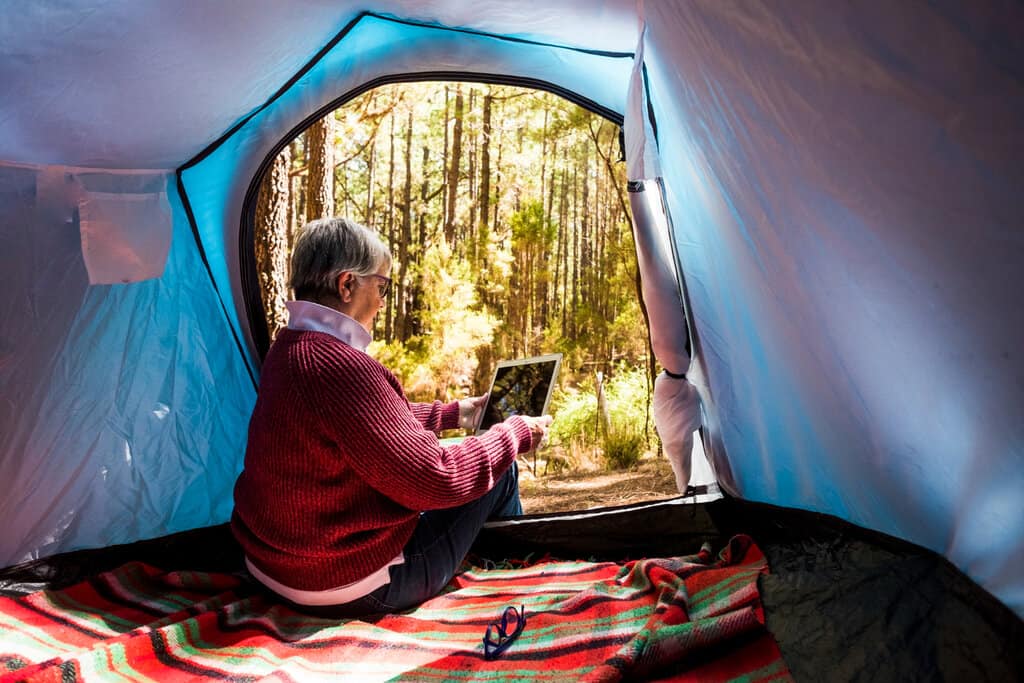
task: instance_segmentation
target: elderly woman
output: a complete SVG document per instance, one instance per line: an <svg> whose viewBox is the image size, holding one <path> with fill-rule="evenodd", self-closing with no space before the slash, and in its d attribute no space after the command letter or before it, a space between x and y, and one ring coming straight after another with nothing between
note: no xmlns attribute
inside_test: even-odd
<svg viewBox="0 0 1024 683"><path fill-rule="evenodd" d="M336 218L313 221L300 232L292 255L292 287L297 301L288 302L289 325L279 333L264 361L256 405L250 423L244 468L236 484L232 530L244 550L248 570L264 586L304 611L337 616L404 610L436 594L451 578L488 517L521 515L515 458L542 440L551 418L516 416L454 446L441 446L437 431L475 425L482 407L481 397L448 403L409 403L396 376L366 353L375 316L383 306L390 284L391 254L376 234L352 221Z"/></svg>

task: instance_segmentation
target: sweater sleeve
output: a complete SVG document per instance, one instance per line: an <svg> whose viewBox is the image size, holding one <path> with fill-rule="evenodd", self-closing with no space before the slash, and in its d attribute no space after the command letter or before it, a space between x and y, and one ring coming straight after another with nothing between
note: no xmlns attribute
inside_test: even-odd
<svg viewBox="0 0 1024 683"><path fill-rule="evenodd" d="M479 437L469 437L459 444L442 448L435 434L421 423L391 374L369 356L349 357L342 365L325 358L309 376L311 410L317 414L327 435L336 442L349 465L368 485L408 509L420 511L453 507L475 500L491 489L512 463L517 453L531 448L531 433L527 423L517 416L495 426Z"/></svg>
<svg viewBox="0 0 1024 683"><path fill-rule="evenodd" d="M410 408L413 414L426 430L436 433L444 430L459 428L459 406L458 401L445 404L440 401L435 401L431 403L410 403Z"/></svg>

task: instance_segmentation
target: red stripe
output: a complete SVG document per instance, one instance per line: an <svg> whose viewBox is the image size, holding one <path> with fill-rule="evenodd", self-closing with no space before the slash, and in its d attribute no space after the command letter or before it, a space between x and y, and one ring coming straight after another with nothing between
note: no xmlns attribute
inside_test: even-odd
<svg viewBox="0 0 1024 683"><path fill-rule="evenodd" d="M297 657L313 666L358 677L349 664L396 665L394 673L413 678L456 678L476 672L507 672L542 679L577 679L585 669L593 676L712 681L748 676L757 681L789 680L775 641L765 629L755 581L766 566L758 547L741 538L731 544L723 562L705 566L673 558L634 561L621 566L612 564L547 563L519 570L496 571L456 577L450 591L405 614L376 617L367 621L335 622L304 617L259 594L247 599L236 576L185 572L165 574L150 566L133 564L61 592L100 616L117 614L138 628L109 639L72 623L68 613L52 606L29 608L15 599L0 599L0 612L12 626L0 625L0 662L20 669L0 676L0 680L60 680L63 675L80 675L76 660L97 657L117 671L112 647L123 648L129 669L119 672L130 678L135 672L160 680L248 680L273 674L280 680L302 680L303 667ZM487 625L509 604L526 605L527 628L497 661L484 661L481 638ZM36 664L15 650L25 634L4 636L5 629L22 630L31 624L62 644L59 649L36 640ZM687 599L701 589L718 602L721 615L691 621ZM160 597L189 601L188 609L154 604ZM275 659L286 663L288 673L272 671ZM610 620L611 626L594 631L594 620ZM75 656L61 655L74 648Z"/></svg>

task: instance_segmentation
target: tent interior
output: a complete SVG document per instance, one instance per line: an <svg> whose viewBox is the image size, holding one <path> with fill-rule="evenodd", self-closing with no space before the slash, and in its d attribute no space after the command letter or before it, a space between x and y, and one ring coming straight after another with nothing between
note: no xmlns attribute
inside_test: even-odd
<svg viewBox="0 0 1024 683"><path fill-rule="evenodd" d="M269 159L312 119L376 85L406 80L454 78L541 86L622 122L643 291L664 399L657 430L674 456L680 499L622 509L514 520L489 527L477 549L495 561L528 554L600 560L694 555L705 541L717 550L743 534L763 549L769 567L757 582L766 625L794 679L1020 680L1024 668L1024 358L1015 344L1024 337L1024 166L1024 6L1007 2L808 3L610 0L553 0L538 8L504 0L383 0L369 7L355 0L227 3L42 0L0 9L0 387L0 520L0 589L10 598L63 588L136 560L168 570L241 572L240 553L226 529L267 338L253 314L247 206ZM688 462L695 428L721 500L694 495ZM29 661L6 656L15 638L3 636L0 656L14 677ZM683 676L693 654L665 666Z"/></svg>

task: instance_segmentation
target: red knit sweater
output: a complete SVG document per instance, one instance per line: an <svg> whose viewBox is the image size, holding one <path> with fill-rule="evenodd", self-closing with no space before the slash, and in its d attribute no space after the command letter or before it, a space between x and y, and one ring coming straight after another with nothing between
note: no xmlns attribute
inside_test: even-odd
<svg viewBox="0 0 1024 683"><path fill-rule="evenodd" d="M264 361L256 405L250 423L244 468L235 485L232 529L250 561L271 578L299 590L329 590L366 577L398 555L413 533L420 511L457 506L478 498L491 489L519 453L531 447L530 427L520 417L513 418L455 446L441 447L435 432L458 426L458 403L409 404L395 375L369 356L324 332L281 330Z"/></svg>

